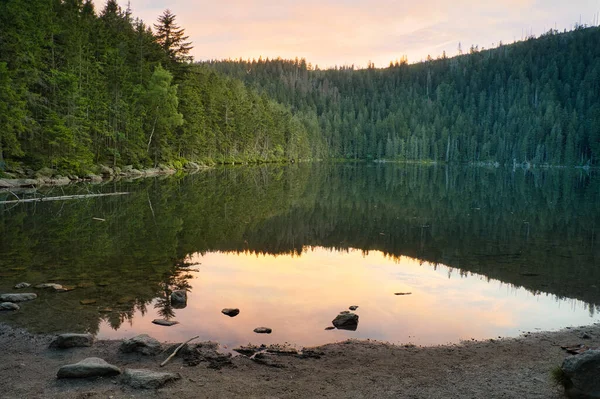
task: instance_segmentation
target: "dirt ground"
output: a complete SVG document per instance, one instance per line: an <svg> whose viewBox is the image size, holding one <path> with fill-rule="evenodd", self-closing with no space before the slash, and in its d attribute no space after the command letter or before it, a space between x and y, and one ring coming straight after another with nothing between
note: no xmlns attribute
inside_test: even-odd
<svg viewBox="0 0 600 399"><path fill-rule="evenodd" d="M276 355L276 363L281 367L271 367L257 363L244 356L233 357L233 366L217 370L208 368L206 363L190 366L185 365L181 357L176 357L162 369L158 366L171 352L167 350L156 357L120 353L118 349L120 341L97 341L93 347L62 350L47 348L53 337L35 335L0 324L0 398L317 398L321 397L352 398L534 398L552 399L564 397L563 390L552 383L549 371L569 355L560 347L579 344L595 347L600 346L600 325L568 329L557 332L540 332L514 339L465 342L461 344L422 348L369 341L348 341L315 348L320 358L302 358ZM119 383L118 378L99 378L83 380L58 380L55 375L60 366L80 361L87 357L99 357L121 368L142 368L180 373L183 378L157 390L137 390Z"/></svg>

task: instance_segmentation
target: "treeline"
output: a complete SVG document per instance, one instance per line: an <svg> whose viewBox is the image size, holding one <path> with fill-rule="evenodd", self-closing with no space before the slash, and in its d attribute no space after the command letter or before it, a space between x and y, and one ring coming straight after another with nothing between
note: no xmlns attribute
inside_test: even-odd
<svg viewBox="0 0 600 399"><path fill-rule="evenodd" d="M12 0L0 2L0 172L48 167L60 172L87 173L97 164L151 166L164 163L180 166L188 161L216 162L239 161L265 161L312 157L318 148L319 138L311 136L303 123L286 108L244 86L240 81L225 77L202 66L191 66L188 53L192 46L185 42L184 30L176 25L174 15L167 10L159 19L153 30L142 21L133 17L130 9L122 10L115 0L108 0L100 12L96 12L92 0Z"/></svg>
<svg viewBox="0 0 600 399"><path fill-rule="evenodd" d="M380 159L485 163L555 165L598 165L600 154L600 45L600 28L586 28L579 26L574 31L563 33L550 31L540 37L483 51L473 46L467 54L451 58L445 56L409 66L405 60L390 64L389 68L355 70L351 67L315 71L305 60L290 60L216 61L208 63L215 69L243 80L280 102L291 105L294 111L307 116L324 140L331 156L358 159Z"/></svg>

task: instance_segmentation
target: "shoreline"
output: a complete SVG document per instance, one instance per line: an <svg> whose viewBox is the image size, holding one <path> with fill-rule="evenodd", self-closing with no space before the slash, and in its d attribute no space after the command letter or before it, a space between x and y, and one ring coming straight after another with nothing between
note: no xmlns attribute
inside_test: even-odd
<svg viewBox="0 0 600 399"><path fill-rule="evenodd" d="M507 338L428 347L392 344L368 340L351 340L310 348L317 356L304 358L283 353L268 356L268 362L258 363L243 355L232 357L231 365L218 369L211 369L208 362L202 360L195 366L185 365L180 355L176 356L164 367L158 367L172 352L176 344L163 344L163 353L153 356L119 353L120 340L99 340L91 347L60 350L47 348L54 336L31 334L24 330L10 327L0 321L0 350L3 358L0 383L3 387L0 398L54 398L122 397L191 398L295 398L318 397L385 398L532 398L554 399L564 398L564 390L552 381L551 370L560 365L568 355L561 347L583 344L589 347L600 347L600 324L570 328L554 332L528 333L518 338ZM88 357L99 357L122 369L149 369L155 371L179 373L182 378L156 390L135 389L120 383L118 377L56 380L56 373L62 365L74 363Z"/></svg>

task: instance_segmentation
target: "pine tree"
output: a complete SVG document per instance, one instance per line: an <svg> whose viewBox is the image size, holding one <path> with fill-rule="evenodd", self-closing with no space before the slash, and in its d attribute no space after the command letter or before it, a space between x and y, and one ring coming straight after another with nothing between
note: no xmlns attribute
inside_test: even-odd
<svg viewBox="0 0 600 399"><path fill-rule="evenodd" d="M166 53L173 64L184 62L192 61L192 57L189 55L189 51L192 49L191 42L185 42L190 36L184 36L184 29L179 27L175 22L176 17L171 11L167 9L163 13L158 19L158 23L153 25L156 31L156 39Z"/></svg>

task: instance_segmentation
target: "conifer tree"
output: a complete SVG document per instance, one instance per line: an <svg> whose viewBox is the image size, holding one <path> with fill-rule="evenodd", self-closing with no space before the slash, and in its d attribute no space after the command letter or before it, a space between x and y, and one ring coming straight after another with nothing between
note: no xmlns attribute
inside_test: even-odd
<svg viewBox="0 0 600 399"><path fill-rule="evenodd" d="M191 61L192 57L189 55L189 51L192 49L191 42L185 42L190 36L184 36L184 29L179 27L175 22L176 16L167 8L158 19L158 23L153 25L156 31L156 39L170 59L173 64Z"/></svg>

